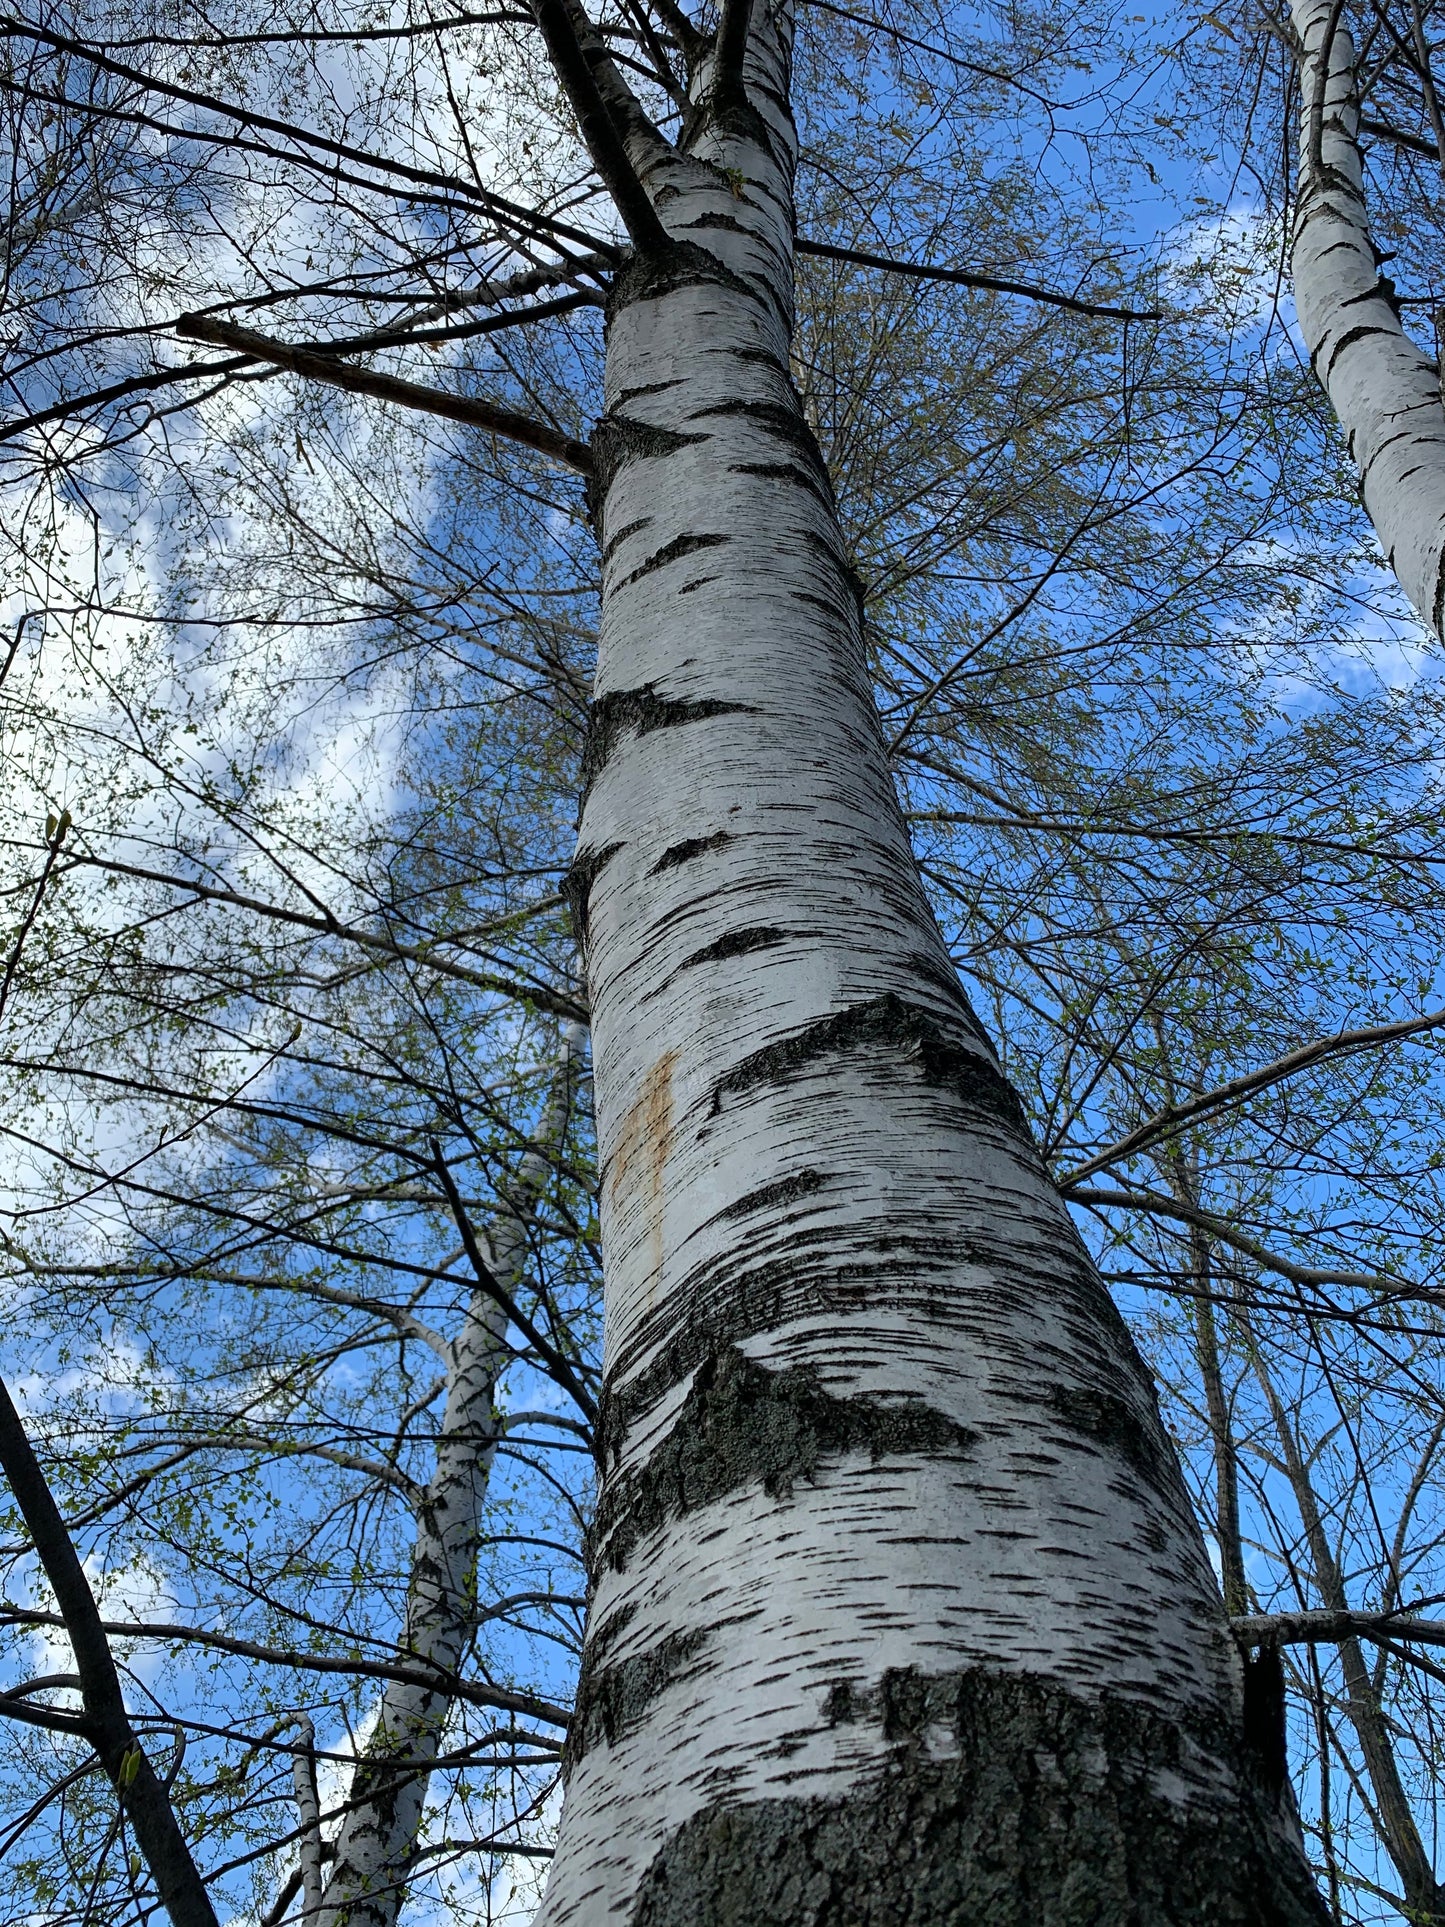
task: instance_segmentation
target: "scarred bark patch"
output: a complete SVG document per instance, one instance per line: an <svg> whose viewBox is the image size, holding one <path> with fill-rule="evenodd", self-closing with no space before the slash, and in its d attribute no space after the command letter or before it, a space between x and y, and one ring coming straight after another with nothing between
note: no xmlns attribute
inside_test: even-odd
<svg viewBox="0 0 1445 1927"><path fill-rule="evenodd" d="M1241 1735L1182 1725L1117 1696L1078 1696L1053 1681L980 1669L930 1677L910 1668L887 1673L874 1688L838 1681L824 1705L830 1722L879 1724L892 1749L886 1764L843 1798L777 1798L706 1810L679 1827L656 1855L639 1888L629 1927L1042 1927L1325 1927L1328 1917L1278 1802ZM1197 1790L1204 1761L1216 1766L1223 1791L1210 1798Z"/></svg>
<svg viewBox="0 0 1445 1927"><path fill-rule="evenodd" d="M1028 1137L1022 1106L1014 1090L987 1055L955 1042L937 1018L892 992L820 1020L747 1057L721 1079L715 1090L715 1110L725 1098L778 1082L831 1056L870 1048L915 1065L927 1083L953 1092L973 1109L984 1112L1020 1135Z"/></svg>
<svg viewBox="0 0 1445 1927"><path fill-rule="evenodd" d="M681 1280L677 1301L689 1305L690 1317L679 1322L675 1309L663 1306L645 1320L612 1360L602 1398L609 1438L619 1443L633 1424L674 1386L727 1346L786 1326L799 1317L831 1313L850 1315L867 1308L879 1316L897 1312L908 1302L924 1298L937 1316L941 1289L962 1264L996 1268L996 1255L967 1237L902 1235L890 1227L863 1243L855 1233L844 1256L839 1256L837 1227L826 1221L790 1235L788 1252L738 1270L731 1264L705 1266Z"/></svg>
<svg viewBox="0 0 1445 1927"><path fill-rule="evenodd" d="M673 1427L642 1468L607 1481L589 1539L589 1554L620 1572L640 1540L665 1522L756 1483L774 1497L789 1496L796 1481L810 1479L826 1459L866 1450L875 1461L890 1454L962 1456L972 1447L977 1435L918 1398L867 1396L841 1397L825 1388L816 1370L801 1366L770 1372L732 1346L700 1365ZM605 1465L620 1441L610 1435L606 1406L599 1429L599 1452Z"/></svg>
<svg viewBox="0 0 1445 1927"><path fill-rule="evenodd" d="M706 837L685 839L667 848L648 874L655 876L735 840L730 832L721 829Z"/></svg>
<svg viewBox="0 0 1445 1927"><path fill-rule="evenodd" d="M584 1666L566 1745L565 1770L570 1771L587 1751L601 1743L612 1745L643 1720L653 1700L707 1644L707 1632L697 1629L668 1636L646 1652L610 1664Z"/></svg>
<svg viewBox="0 0 1445 1927"><path fill-rule="evenodd" d="M600 849L586 852L579 850L571 866L562 879L561 892L569 908L578 945L585 953L589 931L589 903L592 886L606 863L624 847L621 842L613 842Z"/></svg>
<svg viewBox="0 0 1445 1927"><path fill-rule="evenodd" d="M721 715L751 713L749 706L718 699L681 699L661 697L651 683L640 688L607 693L591 705L582 754L581 780L584 798L623 737L629 734L641 736L663 728L675 727Z"/></svg>

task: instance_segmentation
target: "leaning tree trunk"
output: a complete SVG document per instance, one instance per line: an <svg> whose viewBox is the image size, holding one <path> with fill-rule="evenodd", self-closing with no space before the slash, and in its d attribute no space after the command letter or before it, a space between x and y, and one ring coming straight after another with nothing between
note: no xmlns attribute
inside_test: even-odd
<svg viewBox="0 0 1445 1927"><path fill-rule="evenodd" d="M558 1852L537 1927L943 1927L1323 1922L1324 1914L1268 1765L1244 1740L1242 1669L1147 1375L1034 1149L1019 1104L963 994L919 883L873 705L857 596L826 470L791 383L794 155L786 0L758 0L746 64L747 103L717 98L703 63L684 154L637 146L641 170L673 244L621 273L609 308L605 413L594 438L604 601L574 901L588 940L606 1299L601 1485L590 1549L592 1597Z"/></svg>
<svg viewBox="0 0 1445 1927"><path fill-rule="evenodd" d="M1379 256L1370 235L1359 142L1353 41L1334 0L1291 0L1291 15L1300 44L1301 107L1299 193L1293 245L1293 278L1298 319L1316 373L1325 388L1359 471L1363 499L1391 567L1419 615L1439 635L1445 635L1445 419L1438 366L1411 338L1402 325L1391 284L1379 276Z"/></svg>
<svg viewBox="0 0 1445 1927"><path fill-rule="evenodd" d="M461 1328L452 1342L445 1407L432 1475L418 1503L404 1624L397 1648L397 1658L456 1674L476 1621L476 1572L484 1503L503 1424L496 1405L497 1382L512 1355L506 1343L507 1313L480 1287L471 1297ZM430 1766L442 1743L453 1700L446 1688L394 1682L384 1691L374 1729L354 1773L333 1869L316 1913L306 1915L306 1927L393 1927L410 1878L424 1813ZM581 1027L571 1026L564 1038L537 1134L491 1225L489 1240L492 1273L507 1292L515 1291L525 1269L535 1208L554 1167L549 1156L564 1119L582 1043Z"/></svg>

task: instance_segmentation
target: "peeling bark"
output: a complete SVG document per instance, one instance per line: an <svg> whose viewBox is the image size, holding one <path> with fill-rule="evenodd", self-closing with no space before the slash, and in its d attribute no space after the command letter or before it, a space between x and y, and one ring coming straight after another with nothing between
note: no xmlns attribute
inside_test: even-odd
<svg viewBox="0 0 1445 1927"><path fill-rule="evenodd" d="M1299 198L1293 242L1293 276L1298 317L1311 360L1344 432L1360 475L1362 497L1392 569L1421 618L1440 636L1445 619L1445 410L1442 406L1439 369L1402 327L1392 285L1379 272L1380 256L1371 239L1363 182L1353 41L1331 0L1291 0L1291 17L1302 48Z"/></svg>

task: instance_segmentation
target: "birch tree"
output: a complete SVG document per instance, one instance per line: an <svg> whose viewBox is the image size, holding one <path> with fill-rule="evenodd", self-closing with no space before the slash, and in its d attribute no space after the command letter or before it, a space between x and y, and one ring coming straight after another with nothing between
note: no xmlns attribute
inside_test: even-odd
<svg viewBox="0 0 1445 1927"><path fill-rule="evenodd" d="M542 1920L683 1921L865 1909L872 1918L1112 1910L1142 1888L1156 1917L1310 1918L1317 1904L1284 1815L1246 1741L1243 1687L1170 1451L1133 1354L1024 1132L1016 1101L951 971L914 870L873 720L851 583L826 480L788 378L792 164L786 13L724 18L690 88L696 123L682 149L661 144L601 60L572 97L642 263L613 293L596 488L605 566L599 656L575 888L588 948L607 1281L607 1385L592 1595L562 1834ZM1033 1777L1040 1745L1058 1762L1054 1789Z"/></svg>
<svg viewBox="0 0 1445 1927"><path fill-rule="evenodd" d="M1376 8L1361 18L1368 60L1361 72L1353 23L1345 6L1300 1L1276 29L1289 45L1297 71L1298 186L1293 218L1292 257L1295 304L1305 345L1346 439L1364 501L1391 569L1421 620L1438 636L1445 616L1445 445L1438 359L1410 333L1394 279L1383 272L1396 253L1382 249L1372 233L1372 221L1391 215L1390 196L1376 180L1377 205L1372 216L1361 133L1374 136L1386 148L1429 157L1432 172L1445 165L1445 129L1433 68L1434 55L1427 7Z"/></svg>
<svg viewBox="0 0 1445 1927"><path fill-rule="evenodd" d="M1044 959L1059 927L1046 873L1097 874L1101 838L1203 835L1249 895L1282 889L1228 795L1237 766L1182 832L1165 767L1131 766L1103 822L1096 796L1025 888L1008 841L1060 832L1018 786L1057 802L1088 760L1100 717L1052 665L1077 618L1070 587L1129 579L1181 541L1146 519L1168 476L1206 470L1210 517L1170 584L1184 649L1228 596L1206 585L1220 550L1244 554L1282 507L1278 483L1237 506L1256 391L1210 399L1208 430L1169 471L1157 458L1179 444L1148 396L1175 379L1140 341L1152 297L1036 278L1022 264L890 260L876 227L906 209L914 177L865 153L805 259L832 294L796 326L794 24L785 9L590 21L553 6L485 24L525 80L507 99L524 143L547 147L523 194L469 150L470 174L417 154L435 126L390 69L336 120L307 128L215 90L230 65L256 58L237 29L167 66L165 22L139 22L146 57L36 21L21 99L144 132L98 243L79 192L49 233L74 280L21 284L16 311L45 336L11 438L74 482L70 441L156 477L154 440L180 400L236 405L303 384L292 465L251 469L304 567L276 578L391 639L408 624L456 647L435 532L417 530L402 583L390 562L293 513L302 470L334 464L359 497L389 487L325 402L345 391L473 434L465 482L540 554L583 528L582 484L601 553L601 630L585 733L580 844L567 876L587 952L607 1302L587 1649L569 1744L563 1827L543 1919L1321 1918L1285 1790L1269 1666L1244 1666L1143 1367L1032 1140L1001 1060L1016 1068L1067 1189L1085 1208L1147 1214L1158 1197L1130 1182L1109 1191L1186 1100L1149 1090L1147 1010L1178 964L1143 986L1144 1018L1113 1035L1129 972L1099 973L1070 926L1052 1011L1029 1033L1008 958ZM266 1198L264 1244L286 1240L280 1278L233 1271L213 1282L243 1296L278 1284L336 1323L324 1342L427 1345L424 1289L441 1294L507 1267L487 1251L449 1149L469 1168L514 1013L582 1014L561 933L421 906L468 894L464 865L448 869L442 837L404 890L364 862L319 876L280 815L262 824L269 707L245 723L259 747L255 783L175 773L172 695L136 730L158 795L188 781L226 834L159 863L58 818L39 884L41 938L53 872L147 892L146 929L190 905L184 977L147 934L127 975L148 1036L228 1015L228 1047L265 1040L283 1067L281 1088L227 1087L214 1194L191 1175L128 1225L155 1237L162 1205L175 1277L218 1274L208 1247L243 1188ZM485 1414L456 1465L455 1539L437 1540L426 1479L445 1478L458 1414L433 1404L434 1449L400 1398L408 1471L363 1438L314 1435L306 1454L361 1518L379 1494L405 1499L413 1607L399 1612L393 1678L338 1818L328 1908L387 1920L427 1856L423 1781L461 1696L414 1677L412 1661L457 1666L471 1524L494 1435L491 1345L582 1390L586 1347L542 1282L453 1306L452 1390ZM909 340L936 385L951 352L907 332L881 290L921 281L1052 310L1108 331L1108 348L1031 361L1015 325L978 467L1031 436L1038 473L993 495L917 413L905 469L849 356L902 373ZM537 815L509 882L550 862L556 807L524 740L536 723L524 688L540 664L551 716L577 705L581 649L559 621L498 623L491 673L509 650L528 665L510 697L531 720L490 757L493 794ZM163 212L200 238L173 279L135 276L144 315L107 313L85 243L145 259L157 120L185 110L194 144ZM1045 84L1070 47L1048 24L1025 23L1003 66L967 38L948 58L1007 97ZM205 913L296 933L283 997L280 972L226 976ZM335 274L265 255L270 222L328 194ZM384 1129L284 1078L405 1085ZM485 593L542 609L576 584L488 555ZM301 1445L322 1404L226 1427L246 1452ZM1143 596L1094 658L1123 688L1152 619ZM413 998L377 1050L384 1000L356 988L367 965L407 975ZM920 582L960 565L974 606L921 614ZM449 1032L420 1078L399 1068L406 1030ZM449 388L427 367L439 341L483 355ZM276 1896L312 1907L322 1874L310 1849ZM1412 862L1429 801L1403 801L1389 831ZM1263 584L1287 620L1286 573L1241 568L1241 604ZM53 1086L94 1066L41 1053L21 1067ZM170 1083L201 1132L215 1085ZM959 986L958 958L984 989L994 1044ZM895 790L927 845L936 921ZM430 1553L440 1550L447 1610L429 1623ZM1094 473L1054 416L1089 421ZM1066 1065L1044 1103L1033 1073L1057 1048ZM108 1163L74 1169L113 1194L131 1183ZM1130 915L1157 918L1166 880L1150 878ZM23 983L64 1005L34 950ZM987 718L970 709L970 673L993 677ZM1417 716L1398 730L1405 756L1429 757ZM515 1224L515 1178L482 1209ZM263 1742L286 1768L297 1718ZM88 1036L108 1021L101 991L83 998ZM249 842L265 886L242 880L234 852ZM53 591L43 527L26 556ZM1377 824L1342 861L1354 887Z"/></svg>

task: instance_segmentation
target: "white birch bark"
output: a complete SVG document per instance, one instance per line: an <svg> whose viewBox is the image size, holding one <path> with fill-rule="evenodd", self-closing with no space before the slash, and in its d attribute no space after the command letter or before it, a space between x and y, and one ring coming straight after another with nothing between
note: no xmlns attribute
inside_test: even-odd
<svg viewBox="0 0 1445 1927"><path fill-rule="evenodd" d="M301 1920L309 1925L320 1911L324 1896L321 1820L315 1766L315 1729L309 1717L302 1715L294 1722L301 1736L293 1758L293 1781L297 1810L301 1831L298 1848L302 1877L302 1905Z"/></svg>
<svg viewBox="0 0 1445 1927"><path fill-rule="evenodd" d="M1293 279L1299 323L1314 367L1348 440L1360 477L1363 500L1392 569L1422 620L1439 636L1445 617L1445 420L1438 365L1409 337L1380 275L1369 229L1359 142L1353 41L1332 0L1291 0L1291 16L1302 47L1299 193L1293 245Z"/></svg>
<svg viewBox="0 0 1445 1927"><path fill-rule="evenodd" d="M558 1852L536 1927L1067 1922L1322 1920L1285 1804L1259 1782L1243 1741L1242 1670L1148 1379L1047 1175L957 978L920 886L873 706L855 589L824 467L789 380L793 220L787 0L757 0L746 71L750 111L710 114L704 67L689 153L635 155L676 251L624 271L610 305L605 413L594 440L604 575L599 659L573 898L588 941L606 1303L600 1502L591 1550L593 1595Z"/></svg>
<svg viewBox="0 0 1445 1927"><path fill-rule="evenodd" d="M396 1654L456 1673L476 1615L475 1575L484 1501L504 1422L496 1404L498 1378L508 1362L506 1313L486 1291L476 1290L452 1345L445 1406L432 1475L418 1506L405 1619ZM376 1724L354 1774L333 1868L314 1920L317 1927L393 1927L402 1901L423 1818L429 1776L426 1767L441 1747L452 1700L445 1690L394 1681L384 1690ZM560 1063L532 1147L521 1162L516 1181L488 1230L492 1271L505 1292L515 1291L526 1269L530 1223L552 1168L548 1157L572 1092L574 1066L582 1047L581 1027L569 1026L562 1043Z"/></svg>

